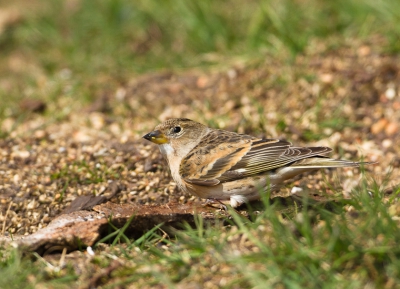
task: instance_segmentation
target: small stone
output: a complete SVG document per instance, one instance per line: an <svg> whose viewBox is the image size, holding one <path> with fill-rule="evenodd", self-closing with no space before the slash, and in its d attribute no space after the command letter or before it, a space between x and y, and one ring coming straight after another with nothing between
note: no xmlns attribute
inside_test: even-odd
<svg viewBox="0 0 400 289"><path fill-rule="evenodd" d="M91 246L88 246L86 250L87 250L87 253L91 256L95 256L95 254Z"/></svg>
<svg viewBox="0 0 400 289"><path fill-rule="evenodd" d="M173 83L168 86L168 91L173 94L177 94L181 92L183 89L183 85L179 83Z"/></svg>
<svg viewBox="0 0 400 289"><path fill-rule="evenodd" d="M385 95L387 99L391 100L396 96L396 92L394 88L393 87L389 87L385 92Z"/></svg>
<svg viewBox="0 0 400 289"><path fill-rule="evenodd" d="M147 158L145 161L143 171L144 169L144 172L154 171L153 172L158 168L154 167L153 166L153 161L151 159Z"/></svg>
<svg viewBox="0 0 400 289"><path fill-rule="evenodd" d="M208 84L208 82L209 82L207 77L202 76L198 78L197 81L197 87L201 88L205 88Z"/></svg>
<svg viewBox="0 0 400 289"><path fill-rule="evenodd" d="M16 157L18 158L25 159L29 157L30 155L29 151L16 151L14 152L10 155L14 158Z"/></svg>
<svg viewBox="0 0 400 289"><path fill-rule="evenodd" d="M389 136L396 134L398 132L398 128L399 128L397 123L393 122L391 122L386 126L385 131L385 133Z"/></svg>
<svg viewBox="0 0 400 289"><path fill-rule="evenodd" d="M31 210L35 208L36 206L36 201L34 198L31 202L30 201L26 207L28 210Z"/></svg>
<svg viewBox="0 0 400 289"><path fill-rule="evenodd" d="M89 117L90 121L92 125L95 129L100 129L104 127L105 121L103 115L99 113L91 113Z"/></svg>
<svg viewBox="0 0 400 289"><path fill-rule="evenodd" d="M377 134L383 131L386 126L387 126L388 122L388 120L384 118L382 118L371 126L371 131L373 134Z"/></svg>
<svg viewBox="0 0 400 289"><path fill-rule="evenodd" d="M321 75L320 74L320 78L321 82L326 83L332 83L334 78L333 76L334 75L329 73L325 73Z"/></svg>
<svg viewBox="0 0 400 289"><path fill-rule="evenodd" d="M237 71L234 69L229 69L227 73L228 76L231 80L237 77Z"/></svg>
<svg viewBox="0 0 400 289"><path fill-rule="evenodd" d="M46 136L46 132L43 130L37 130L36 132L35 130L34 136L38 139L42 139Z"/></svg>
<svg viewBox="0 0 400 289"><path fill-rule="evenodd" d="M362 46L357 50L359 56L368 56L371 52L371 48L368 46L364 46L366 45Z"/></svg>
<svg viewBox="0 0 400 289"><path fill-rule="evenodd" d="M62 153L66 152L66 148L64 147L60 147L57 149L58 153Z"/></svg>
<svg viewBox="0 0 400 289"><path fill-rule="evenodd" d="M13 180L14 184L18 184L20 179L20 178L18 174L16 174L13 176Z"/></svg>
<svg viewBox="0 0 400 289"><path fill-rule="evenodd" d="M106 191L107 187L105 186L101 186L99 190L97 195L101 195L102 194Z"/></svg>
<svg viewBox="0 0 400 289"><path fill-rule="evenodd" d="M125 99L127 92L125 88L121 87L117 89L115 94L115 98L119 101L123 101Z"/></svg>
<svg viewBox="0 0 400 289"><path fill-rule="evenodd" d="M80 142L88 142L92 140L92 137L90 135L83 131L75 131L72 136L75 141Z"/></svg>
<svg viewBox="0 0 400 289"><path fill-rule="evenodd" d="M300 193L304 190L300 187L294 187L296 186L292 187L291 192L291 194L295 194Z"/></svg>
<svg viewBox="0 0 400 289"><path fill-rule="evenodd" d="M382 145L384 148L388 148L392 147L393 143L393 141L389 139L385 139L382 141Z"/></svg>
<svg viewBox="0 0 400 289"><path fill-rule="evenodd" d="M23 111L30 112L42 113L45 111L46 107L46 103L40 100L34 99L25 99L21 101L19 105L21 110Z"/></svg>

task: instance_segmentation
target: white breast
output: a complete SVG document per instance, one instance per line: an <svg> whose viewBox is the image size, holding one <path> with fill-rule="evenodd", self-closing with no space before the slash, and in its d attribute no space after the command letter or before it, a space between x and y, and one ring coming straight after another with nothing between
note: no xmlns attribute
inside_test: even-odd
<svg viewBox="0 0 400 289"><path fill-rule="evenodd" d="M160 150L163 155L169 157L167 156L172 156L174 154L174 150L171 145L167 143L168 144L165 144L159 145Z"/></svg>
<svg viewBox="0 0 400 289"><path fill-rule="evenodd" d="M168 163L171 173L172 176L177 185L183 190L186 191L186 187L185 187L179 174L179 170L181 161L181 157L178 156L175 152L175 151L170 144L161 144L163 145L159 145L160 150L163 155L166 159Z"/></svg>

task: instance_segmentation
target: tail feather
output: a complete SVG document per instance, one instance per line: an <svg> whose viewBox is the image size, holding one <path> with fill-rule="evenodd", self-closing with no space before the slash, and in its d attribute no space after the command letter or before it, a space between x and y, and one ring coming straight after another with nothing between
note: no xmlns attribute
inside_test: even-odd
<svg viewBox="0 0 400 289"><path fill-rule="evenodd" d="M299 174L317 169L324 168L329 168L352 167L357 167L365 165L374 164L374 162L354 162L350 161L333 159L327 158L316 157L314 158L310 158L301 160L294 163L289 166L285 166L278 169L275 176L277 179L284 180L290 179Z"/></svg>
<svg viewBox="0 0 400 289"><path fill-rule="evenodd" d="M307 158L309 159L304 159L300 161L296 162L291 165L292 168L318 169L319 168L330 168L351 167L357 167L365 165L374 164L374 162L355 162L344 160L333 159L327 158Z"/></svg>

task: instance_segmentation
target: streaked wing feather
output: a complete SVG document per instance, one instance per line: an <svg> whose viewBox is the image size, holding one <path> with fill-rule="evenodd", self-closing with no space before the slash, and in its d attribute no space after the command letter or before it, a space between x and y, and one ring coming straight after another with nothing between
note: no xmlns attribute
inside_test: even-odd
<svg viewBox="0 0 400 289"><path fill-rule="evenodd" d="M184 179L188 182L196 185L205 186L214 186L219 184L220 182L220 180L218 179L202 180L198 179Z"/></svg>
<svg viewBox="0 0 400 289"><path fill-rule="evenodd" d="M221 130L213 130L201 140L199 144L183 159L180 168L180 174L187 182L200 185L208 186L212 186L222 182L235 180L258 174L284 166L311 157L323 157L332 150L326 147L291 147L291 143L286 141L274 139L259 139L249 136Z"/></svg>
<svg viewBox="0 0 400 289"><path fill-rule="evenodd" d="M231 181L237 179L244 178L249 176L276 169L300 160L312 157L320 157L324 158L325 154L329 153L332 149L325 147L291 147L291 143L285 141L264 139L266 140L261 140L253 141L253 145L250 151L233 167L218 179L222 182ZM237 173L232 173L233 170Z"/></svg>
<svg viewBox="0 0 400 289"><path fill-rule="evenodd" d="M213 130L203 138L200 142L182 161L180 167L180 175L187 181L193 183L201 183L204 185L215 185L216 182L203 182L210 180L215 180L237 163L251 148L251 136L243 135L231 132L219 130Z"/></svg>

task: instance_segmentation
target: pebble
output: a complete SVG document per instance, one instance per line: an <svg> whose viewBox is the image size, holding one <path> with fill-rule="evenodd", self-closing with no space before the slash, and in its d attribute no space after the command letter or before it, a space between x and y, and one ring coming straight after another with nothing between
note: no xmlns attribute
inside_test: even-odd
<svg viewBox="0 0 400 289"><path fill-rule="evenodd" d="M60 147L57 149L58 153L62 153L66 152L66 148L64 147Z"/></svg>
<svg viewBox="0 0 400 289"><path fill-rule="evenodd" d="M28 158L30 155L29 151L16 151L14 152L10 155L14 158L16 157L24 159Z"/></svg>
<svg viewBox="0 0 400 289"><path fill-rule="evenodd" d="M387 149L388 148L392 147L393 143L393 141L389 139L384 139L382 142L382 146Z"/></svg>
<svg viewBox="0 0 400 289"><path fill-rule="evenodd" d="M231 80L237 77L237 71L234 69L229 69L227 73L228 76Z"/></svg>
<svg viewBox="0 0 400 289"><path fill-rule="evenodd" d="M301 192L304 190L300 187L294 187L296 186L292 187L291 192L291 194L296 194Z"/></svg>
<svg viewBox="0 0 400 289"><path fill-rule="evenodd" d="M388 100L392 100L396 95L396 92L394 88L393 87L389 87L385 92L385 95Z"/></svg>
<svg viewBox="0 0 400 289"><path fill-rule="evenodd" d="M196 83L198 88L204 88L208 85L209 81L207 77L201 76L197 79L197 82Z"/></svg>
<svg viewBox="0 0 400 289"><path fill-rule="evenodd" d="M385 133L389 136L391 136L397 133L399 128L398 124L394 122L390 122L390 124L389 122L385 128Z"/></svg>
<svg viewBox="0 0 400 289"><path fill-rule="evenodd" d="M45 137L46 136L46 132L43 130L38 130L34 132L34 136L38 139L41 139Z"/></svg>
<svg viewBox="0 0 400 289"><path fill-rule="evenodd" d="M91 256L95 256L95 254L92 248L93 247L88 246L87 249L87 253Z"/></svg>
<svg viewBox="0 0 400 289"><path fill-rule="evenodd" d="M89 117L91 123L94 128L99 130L104 127L105 121L103 115L99 113L91 113Z"/></svg>
<svg viewBox="0 0 400 289"><path fill-rule="evenodd" d="M376 135L377 134L383 131L388 124L388 120L384 118L382 118L371 126L371 132Z"/></svg>
<svg viewBox="0 0 400 289"><path fill-rule="evenodd" d="M115 98L119 101L123 101L125 99L127 92L125 88L121 87L117 89L115 93Z"/></svg>
<svg viewBox="0 0 400 289"><path fill-rule="evenodd" d="M361 56L368 56L371 52L371 48L368 46L361 46L357 51L358 55Z"/></svg>
<svg viewBox="0 0 400 289"><path fill-rule="evenodd" d="M333 74L327 73L323 74L320 77L321 82L325 83L329 83L328 84L333 82L334 76L333 78Z"/></svg>
<svg viewBox="0 0 400 289"><path fill-rule="evenodd" d="M13 176L13 180L14 184L18 184L20 179L20 178L18 174L16 174Z"/></svg>
<svg viewBox="0 0 400 289"><path fill-rule="evenodd" d="M30 201L26 207L28 210L31 210L35 208L36 206L36 201L34 198L31 202Z"/></svg>

